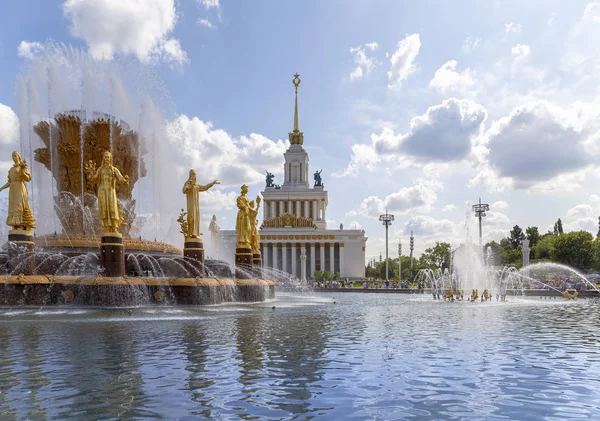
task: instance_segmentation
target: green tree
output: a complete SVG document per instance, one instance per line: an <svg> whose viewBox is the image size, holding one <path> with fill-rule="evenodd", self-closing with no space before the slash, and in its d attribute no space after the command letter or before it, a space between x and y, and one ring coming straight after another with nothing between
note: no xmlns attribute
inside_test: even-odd
<svg viewBox="0 0 600 421"><path fill-rule="evenodd" d="M569 265L583 271L587 271L592 266L594 259L593 235L586 231L578 231L560 235L556 238L555 251L556 261Z"/></svg>
<svg viewBox="0 0 600 421"><path fill-rule="evenodd" d="M536 245L532 250L534 259L539 260L555 260L555 247L556 237L551 233L547 233L542 236Z"/></svg>
<svg viewBox="0 0 600 421"><path fill-rule="evenodd" d="M429 248L424 251L420 258L421 264L435 268L449 268L450 264L450 253L451 247L449 243L441 243L437 242L433 248Z"/></svg>
<svg viewBox="0 0 600 421"><path fill-rule="evenodd" d="M598 231L596 237L597 239L600 238L600 216L598 219Z"/></svg>
<svg viewBox="0 0 600 421"><path fill-rule="evenodd" d="M533 249L540 239L541 237L538 230L538 227L533 226L526 228L526 236L529 241L529 246Z"/></svg>
<svg viewBox="0 0 600 421"><path fill-rule="evenodd" d="M522 244L522 242L525 237L525 236L522 229L517 225L516 224L510 232L510 236L509 240L513 249L518 249Z"/></svg>
<svg viewBox="0 0 600 421"><path fill-rule="evenodd" d="M562 235L563 233L563 228L561 219L560 218L555 222L553 232L555 236Z"/></svg>

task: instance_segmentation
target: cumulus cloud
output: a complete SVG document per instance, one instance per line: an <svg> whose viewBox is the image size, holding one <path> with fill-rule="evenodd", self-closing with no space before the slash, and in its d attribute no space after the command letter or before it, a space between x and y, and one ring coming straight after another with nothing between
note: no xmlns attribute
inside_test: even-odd
<svg viewBox="0 0 600 421"><path fill-rule="evenodd" d="M33 59L35 56L43 51L43 45L38 42L29 42L23 39L17 48L19 56L28 59Z"/></svg>
<svg viewBox="0 0 600 421"><path fill-rule="evenodd" d="M499 212L488 211L484 220L487 226L504 226L510 224L510 220L507 215Z"/></svg>
<svg viewBox="0 0 600 421"><path fill-rule="evenodd" d="M453 222L447 219L436 219L429 216L419 215L409 219L405 224L403 233L409 235L412 231L415 236L431 236L439 234L450 234L454 232L456 226Z"/></svg>
<svg viewBox="0 0 600 421"><path fill-rule="evenodd" d="M530 55L531 50L529 46L520 44L516 44L518 45L513 46L511 50L511 54L518 60L522 59Z"/></svg>
<svg viewBox="0 0 600 421"><path fill-rule="evenodd" d="M492 209L505 209L509 207L509 204L505 201L496 201L489 207Z"/></svg>
<svg viewBox="0 0 600 421"><path fill-rule="evenodd" d="M456 205L452 204L447 204L449 205L445 205L442 209L442 212L448 212L452 211L456 209Z"/></svg>
<svg viewBox="0 0 600 421"><path fill-rule="evenodd" d="M388 162L396 166L422 165L433 162L450 162L457 161L467 158L471 152L476 137L480 135L487 116L487 112L484 107L472 101L451 98L438 105L429 107L426 113L411 120L409 131L405 134L396 134L392 128L384 127L380 134L371 133L371 145L365 144L355 144L352 148L351 161L346 169L333 175L337 176L356 175L362 168L371 171L376 170L381 162Z"/></svg>
<svg viewBox="0 0 600 421"><path fill-rule="evenodd" d="M392 131L383 132L381 136L373 138L373 145L378 154L409 154L418 160L431 161L454 161L466 158L470 152L473 140L481 132L487 113L484 107L470 100L459 100L455 98L451 98L438 105L429 107L426 113L411 120L409 133L402 135L394 136Z"/></svg>
<svg viewBox="0 0 600 421"><path fill-rule="evenodd" d="M156 0L143 2L132 0L66 0L62 6L64 14L71 22L71 35L84 39L88 45L90 53L95 59L111 59L116 53L133 54L143 62L158 60L169 62L175 64L182 64L188 60L186 52L182 49L178 40L170 37L176 23L177 18L174 0Z"/></svg>
<svg viewBox="0 0 600 421"><path fill-rule="evenodd" d="M435 189L437 186L427 182L422 181L415 185L410 187L403 187L397 192L391 194L382 199L377 196L371 196L364 199L360 205L358 210L348 212L346 216L352 216L359 215L375 219L387 211L396 214L406 214L412 211L423 212L427 212L431 211L433 203L437 200L437 195Z"/></svg>
<svg viewBox="0 0 600 421"><path fill-rule="evenodd" d="M364 75L368 74L378 63L374 57L369 57L368 53L376 50L379 46L379 44L375 42L371 42L360 46L351 48L349 53L353 54L356 66L354 70L350 73L350 79L353 80L360 78Z"/></svg>
<svg viewBox="0 0 600 421"><path fill-rule="evenodd" d="M590 156L585 152L583 143L585 139L581 132L571 125L560 115L560 111L543 102L517 107L507 116L502 118L493 124L486 136L489 154L488 158L491 165L500 177L509 177L516 188L529 188L538 182L546 181L565 173L570 173L581 168L590 162Z"/></svg>
<svg viewBox="0 0 600 421"><path fill-rule="evenodd" d="M468 68L461 72L456 72L457 60L449 60L436 71L432 80L430 81L429 86L438 90L443 93L454 92L464 92L469 90L473 86L476 81L472 70Z"/></svg>
<svg viewBox="0 0 600 421"><path fill-rule="evenodd" d="M264 181L264 171L267 169L277 175L281 175L283 166L283 154L286 149L286 144L281 140L273 141L259 134L252 134L235 138L224 130L214 129L211 123L202 121L196 117L191 118L183 114L167 126L167 135L169 146L166 152L174 155L168 158L168 162L177 162L183 168L196 168L198 175L198 179L209 181L215 178L219 179L223 186L238 186L244 183L250 184Z"/></svg>
<svg viewBox="0 0 600 421"><path fill-rule="evenodd" d="M566 214L567 217L574 218L584 217L589 215L592 213L593 209L590 205L585 204L581 204L576 206L569 209Z"/></svg>
<svg viewBox="0 0 600 421"><path fill-rule="evenodd" d="M521 33L522 29L522 25L517 23L512 23L512 22L504 25L505 32L508 33Z"/></svg>
<svg viewBox="0 0 600 421"><path fill-rule="evenodd" d="M8 106L0 103L0 145L13 145L17 143L19 138L19 120L15 112Z"/></svg>
<svg viewBox="0 0 600 421"><path fill-rule="evenodd" d="M391 66L387 74L388 76L388 88L399 88L408 77L415 72L417 68L414 62L419 52L421 45L420 37L418 33L407 36L398 42L398 48L391 57L390 62Z"/></svg>

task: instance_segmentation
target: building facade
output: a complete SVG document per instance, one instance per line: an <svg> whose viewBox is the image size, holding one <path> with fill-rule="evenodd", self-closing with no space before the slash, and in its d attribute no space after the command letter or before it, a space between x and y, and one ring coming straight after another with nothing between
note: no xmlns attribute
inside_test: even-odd
<svg viewBox="0 0 600 421"><path fill-rule="evenodd" d="M328 271L332 273L339 273L342 278L358 279L365 277L365 251L367 239L363 230L346 230L340 225L340 229L328 229L326 220L329 197L321 178L321 170L311 174L309 167L309 156L303 145L303 133L299 131L298 116L298 87L300 83L299 75L295 75L294 83L296 90L293 131L289 133L290 146L284 154L284 180L282 185L274 185L272 174L268 173L265 188L261 193L263 218L260 230L260 242L263 265L289 273L299 278L311 279L316 271ZM221 241L225 249L229 250L235 247L236 236L235 231L221 231Z"/></svg>

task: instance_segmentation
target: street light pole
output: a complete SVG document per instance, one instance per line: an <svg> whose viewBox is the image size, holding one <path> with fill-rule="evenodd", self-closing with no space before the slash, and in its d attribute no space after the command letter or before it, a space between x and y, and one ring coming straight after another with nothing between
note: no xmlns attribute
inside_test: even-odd
<svg viewBox="0 0 600 421"><path fill-rule="evenodd" d="M486 211L487 211L491 210L488 204L482 204L481 202L481 198L479 198L479 203L475 205L472 206L472 209L477 217L478 217L479 223L479 245L481 248L482 244L482 218L486 216Z"/></svg>
<svg viewBox="0 0 600 421"><path fill-rule="evenodd" d="M398 255L399 263L398 261L399 271L399 282L401 279L401 261L402 249L401 238L399 239L398 250Z"/></svg>
<svg viewBox="0 0 600 421"><path fill-rule="evenodd" d="M386 213L381 215L380 214L379 220L382 221L382 222L386 229L386 281L389 281L389 276L388 255L388 229L394 219L394 215L388 213L386 208Z"/></svg>

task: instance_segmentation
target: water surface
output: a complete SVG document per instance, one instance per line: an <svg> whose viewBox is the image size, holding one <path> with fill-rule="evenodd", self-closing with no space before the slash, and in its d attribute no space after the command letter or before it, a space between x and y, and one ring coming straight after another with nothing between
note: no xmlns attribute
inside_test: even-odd
<svg viewBox="0 0 600 421"><path fill-rule="evenodd" d="M193 419L268 419L495 420L543 420L600 419L600 304L589 300L568 301L527 298L494 303L438 302L425 295L324 293L307 296L279 294L275 301L244 305L232 304L204 307L153 307L115 310L65 307L0 309L0 420Z"/></svg>

